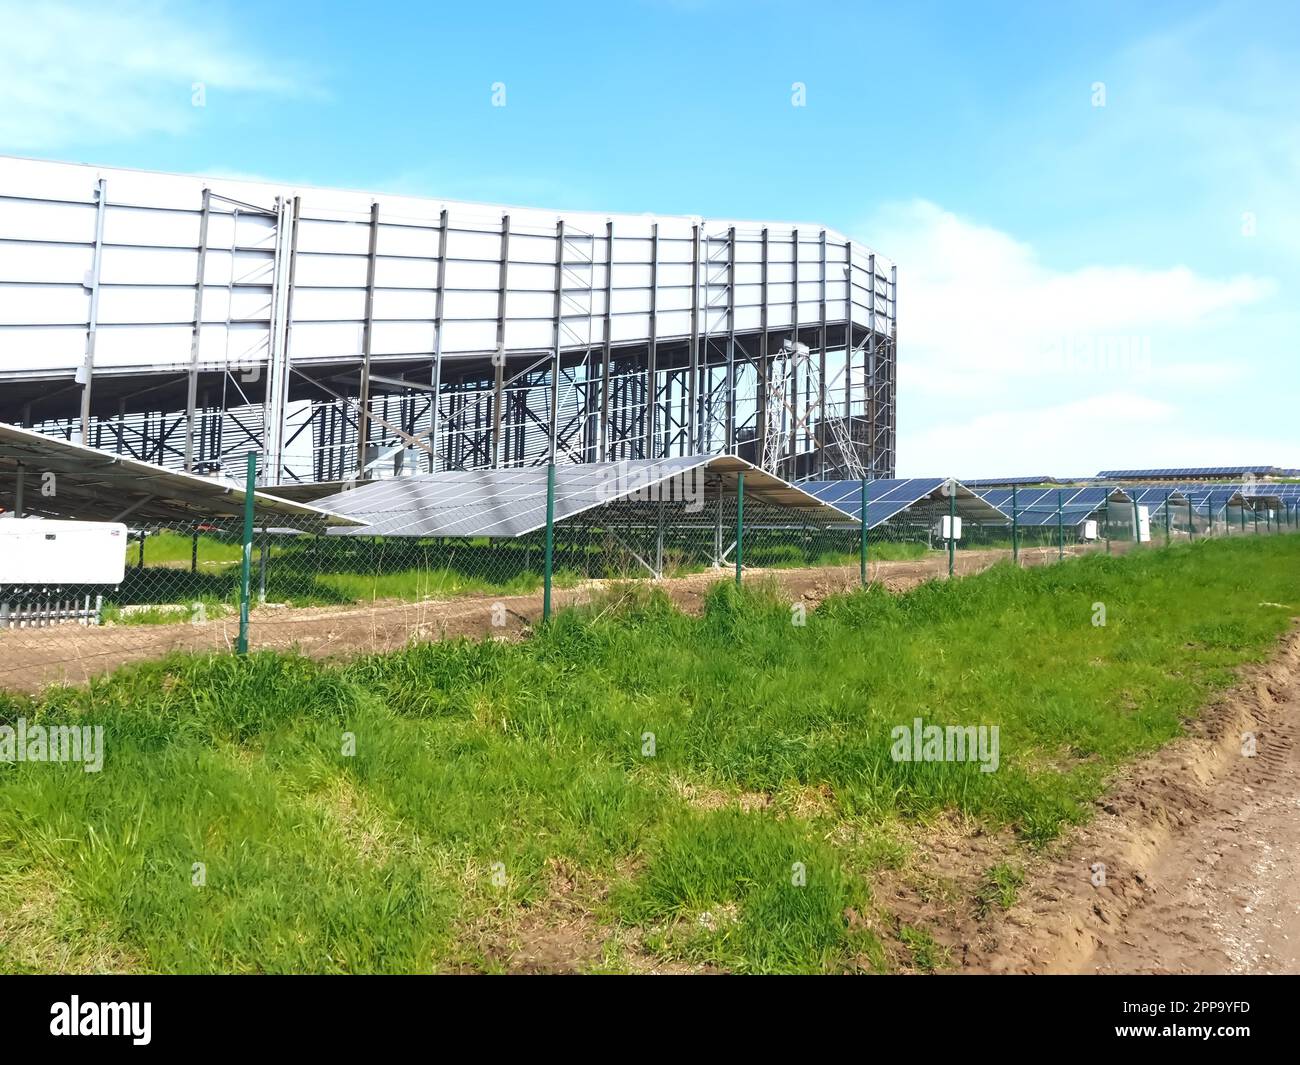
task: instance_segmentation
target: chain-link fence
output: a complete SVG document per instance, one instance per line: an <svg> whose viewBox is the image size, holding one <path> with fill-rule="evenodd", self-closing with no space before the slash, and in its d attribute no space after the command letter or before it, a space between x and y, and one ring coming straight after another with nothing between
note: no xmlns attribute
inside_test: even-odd
<svg viewBox="0 0 1300 1065"><path fill-rule="evenodd" d="M863 530L851 508L784 506L746 492L743 476L712 479L696 494L655 493L616 499L563 520L551 519L541 528L508 537L377 536L362 528L327 528L316 519L258 515L251 499L245 519L142 524L129 528L123 580L112 586L12 586L0 588L0 687L33 690L55 681L81 682L128 662L159 658L176 651L235 653L254 648L297 649L312 655L348 655L397 649L409 642L458 636L513 638L559 610L620 582L651 582L687 608L718 580L770 574L796 596L816 596L878 580L891 587L956 573L968 573L1006 559L1020 565L1044 564L1089 551L1115 552L1214 537L1294 532L1300 524L1300 506L1188 499L1174 492L1138 503L1118 490L1087 511L1067 508L1062 498L1003 504L1002 512L972 511L952 490L936 493Z"/></svg>

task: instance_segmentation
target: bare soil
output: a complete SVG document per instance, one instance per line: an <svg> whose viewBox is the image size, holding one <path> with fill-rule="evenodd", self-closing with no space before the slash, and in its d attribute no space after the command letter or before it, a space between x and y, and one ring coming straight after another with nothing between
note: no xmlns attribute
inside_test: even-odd
<svg viewBox="0 0 1300 1065"><path fill-rule="evenodd" d="M542 595L467 597L416 602L383 601L345 607L257 606L250 613L250 648L299 651L313 657L342 657L396 650L413 641L431 641L457 637L517 639L527 634L542 616ZM131 662L161 658L173 651L232 651L238 638L238 617L231 615L196 623L84 626L73 623L42 628L0 630L0 688L33 693L53 683L77 684ZM827 597L859 586L858 566L774 570L748 569L745 576L774 579L789 598L815 606ZM869 576L892 591L900 591L947 573L947 558L936 555L919 561L871 562ZM723 570L652 582L687 612L700 612L708 588L726 575ZM959 575L973 574L1009 556L1003 550L968 550L957 552L954 570ZM588 581L570 589L555 589L552 601L557 608L587 601L618 582ZM1035 565L1057 560L1056 550L1022 551L1022 565Z"/></svg>
<svg viewBox="0 0 1300 1065"><path fill-rule="evenodd" d="M1128 771L1100 804L1095 819L1068 839L1032 873L1019 903L992 925L965 930L960 963L971 971L1041 973L1300 973L1300 731L1300 630L1292 632L1273 661L1245 673L1242 682L1203 712L1186 738L1175 742Z"/></svg>

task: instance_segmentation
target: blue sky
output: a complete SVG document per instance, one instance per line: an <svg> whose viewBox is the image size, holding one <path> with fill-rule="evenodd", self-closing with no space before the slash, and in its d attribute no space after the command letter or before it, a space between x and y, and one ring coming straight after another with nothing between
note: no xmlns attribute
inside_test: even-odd
<svg viewBox="0 0 1300 1065"><path fill-rule="evenodd" d="M1111 466L1269 462L1300 466L1300 371L1300 14L1293 3L804 3L638 0L617 4L143 3L30 5L0 1L0 152L142 168L235 175L561 208L808 220L840 229L898 261L900 270L900 468L903 473L1088 473ZM491 107L492 83L505 83L507 107ZM806 85L806 107L791 106L792 83ZM205 107L191 106L192 83L205 84Z"/></svg>

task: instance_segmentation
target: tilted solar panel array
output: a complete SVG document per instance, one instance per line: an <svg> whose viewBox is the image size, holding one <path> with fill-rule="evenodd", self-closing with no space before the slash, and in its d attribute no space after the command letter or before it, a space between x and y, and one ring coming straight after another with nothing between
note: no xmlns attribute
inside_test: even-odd
<svg viewBox="0 0 1300 1065"><path fill-rule="evenodd" d="M867 527L874 528L895 519L928 498L933 502L935 515L946 511L948 497L941 492L949 482L955 485L955 510L967 521L1002 525L1009 520L1006 514L960 482L951 482L946 478L875 479L867 482ZM799 487L855 519L860 517L862 505L862 482L857 480L800 482Z"/></svg>
<svg viewBox="0 0 1300 1065"><path fill-rule="evenodd" d="M1294 475L1296 471L1270 466L1228 466L1116 470L1102 471L1097 474L1098 478L1121 480L1132 478L1148 479L1153 477L1175 479L1191 477L1244 477L1248 475L1267 476L1281 476Z"/></svg>
<svg viewBox="0 0 1300 1065"><path fill-rule="evenodd" d="M1062 483L1059 479L1045 475L1039 476L1017 477L996 477L965 479L961 479L961 483L971 488L1025 486L1055 485Z"/></svg>
<svg viewBox="0 0 1300 1065"><path fill-rule="evenodd" d="M909 479L879 479L868 482L867 515L867 528L873 528L888 521L940 489L945 483L945 478L913 478ZM850 480L805 482L800 485L813 495L848 515L860 517L862 504L862 482Z"/></svg>
<svg viewBox="0 0 1300 1065"><path fill-rule="evenodd" d="M1046 487L1020 488L1015 493L1017 516L1019 525L1051 525L1057 522L1057 500L1060 493L1063 524L1075 525L1090 518L1099 518L1105 511L1104 504L1107 493L1118 489L1129 499L1129 503L1111 502L1111 513L1126 521L1128 516L1120 513L1120 508L1136 504L1147 507L1152 521L1162 521L1167 501L1175 517L1181 517L1179 508L1190 505L1198 518L1207 516L1207 503L1214 518L1221 518L1229 506L1236 507L1238 496L1245 497L1248 508L1253 500L1275 497L1293 509L1300 506L1300 484L1257 483L1216 483L1177 481L1162 483L1127 484L1121 481L1107 485L1055 488ZM1013 494L1010 488L977 488L977 495L1010 514Z"/></svg>
<svg viewBox="0 0 1300 1065"><path fill-rule="evenodd" d="M1232 483L1170 482L1140 486L1120 486L1123 490L1131 494L1141 490L1158 495L1168 492L1179 492L1189 500L1197 513L1204 515L1208 500L1215 518L1221 517L1226 507L1238 505L1232 500L1239 494L1246 499L1248 505L1262 497L1280 499L1284 507L1289 504L1293 509L1300 504L1300 484L1256 483Z"/></svg>
<svg viewBox="0 0 1300 1065"><path fill-rule="evenodd" d="M1074 526L1090 518L1094 518L1103 510L1110 488L1101 486L1020 489L1014 493L1018 524L1024 526L1044 526L1060 524ZM1008 514L1011 512L1013 492L1010 488L975 490L986 501Z"/></svg>
<svg viewBox="0 0 1300 1065"><path fill-rule="evenodd" d="M517 537L546 526L547 468L539 466L491 470L445 471L436 475L387 479L326 498L342 512L367 523L357 535L452 537ZM626 463L569 464L556 467L555 520L560 521L681 474L708 461L698 456L687 456L644 464L655 469L653 475L629 482Z"/></svg>

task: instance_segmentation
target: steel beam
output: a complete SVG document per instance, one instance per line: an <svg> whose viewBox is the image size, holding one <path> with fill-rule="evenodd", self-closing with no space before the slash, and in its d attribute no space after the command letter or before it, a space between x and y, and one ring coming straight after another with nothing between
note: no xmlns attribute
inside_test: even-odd
<svg viewBox="0 0 1300 1065"><path fill-rule="evenodd" d="M612 289L614 226L612 219L606 224L606 254L605 303L603 322L603 340L600 400L598 461L607 461L609 453L609 425L610 362L612 339ZM594 272L594 248L593 250L593 268Z"/></svg>
<svg viewBox="0 0 1300 1065"><path fill-rule="evenodd" d="M505 336L508 282L510 230L510 214L503 214L501 225L499 276L496 333L496 349L491 357L494 368L494 394L492 408L492 468L500 466L500 446L502 429L504 394Z"/></svg>
<svg viewBox="0 0 1300 1065"><path fill-rule="evenodd" d="M449 215L445 207L440 213L437 275L436 282L432 383L433 393L429 436L432 445L428 460L428 472L435 472L437 460L441 389L442 363L442 345L444 325L447 248Z"/></svg>
<svg viewBox="0 0 1300 1065"><path fill-rule="evenodd" d="M87 336L80 382L82 386L80 420L82 443L88 445L91 400L97 332L106 194L106 179L100 178L97 182L95 194L96 211L91 271L85 283L90 293Z"/></svg>
<svg viewBox="0 0 1300 1065"><path fill-rule="evenodd" d="M208 240L211 200L211 189L205 188L202 193L193 318L191 344L191 356L187 382L186 435L184 467L187 472L192 469L194 460L194 440L197 399L197 388L204 295L205 267Z"/></svg>
<svg viewBox="0 0 1300 1065"><path fill-rule="evenodd" d="M558 461L558 421L559 383L561 363L561 334L565 229L565 224L562 218L556 224L556 242L554 307L553 322L553 346L550 387L549 432L549 458L552 463Z"/></svg>
<svg viewBox="0 0 1300 1065"><path fill-rule="evenodd" d="M362 340L362 364L358 422L357 467L358 478L364 476L366 468L366 451L369 443L370 423L371 418L369 410L370 390L370 368L373 338L375 275L376 271L379 206L377 201L371 204L365 306Z"/></svg>

